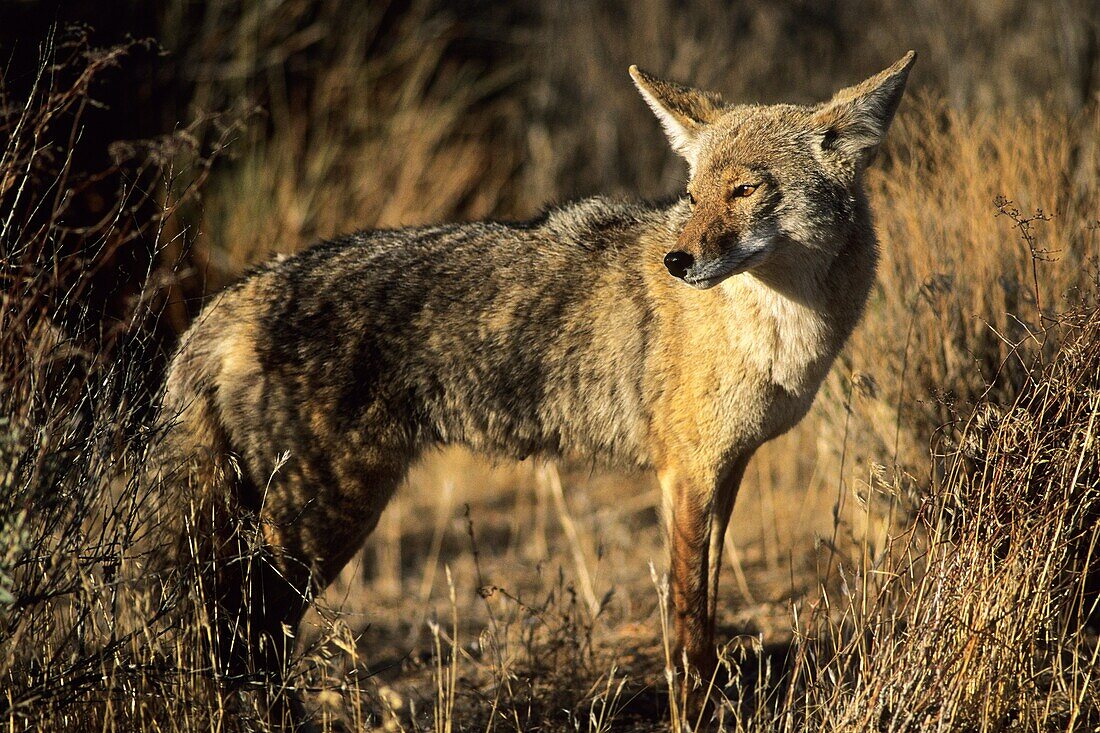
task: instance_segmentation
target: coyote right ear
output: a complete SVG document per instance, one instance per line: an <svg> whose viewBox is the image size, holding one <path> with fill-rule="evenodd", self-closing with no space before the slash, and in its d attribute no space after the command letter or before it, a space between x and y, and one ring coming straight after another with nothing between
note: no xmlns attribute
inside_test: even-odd
<svg viewBox="0 0 1100 733"><path fill-rule="evenodd" d="M635 64L629 67L631 77L647 103L654 112L664 128L674 150L684 157L694 169L695 162L695 141L703 127L717 118L722 105L721 97L717 93L707 92L656 78L640 70Z"/></svg>
<svg viewBox="0 0 1100 733"><path fill-rule="evenodd" d="M859 84L839 91L830 101L820 106L814 115L814 122L823 131L821 146L826 155L838 159L843 165L859 167L866 164L876 148L883 140L902 98L909 72L915 60L915 51L910 51L890 67Z"/></svg>

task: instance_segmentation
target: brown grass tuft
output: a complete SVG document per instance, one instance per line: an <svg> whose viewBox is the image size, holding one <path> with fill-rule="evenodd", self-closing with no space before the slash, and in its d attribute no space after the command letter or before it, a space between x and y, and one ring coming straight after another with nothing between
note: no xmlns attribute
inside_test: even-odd
<svg viewBox="0 0 1100 733"><path fill-rule="evenodd" d="M81 35L54 37L32 90L0 87L0 527L0 716L10 727L85 730L261 730L270 726L261 696L218 689L202 639L210 633L202 613L180 601L203 592L150 575L142 539L158 530L141 475L164 320L182 329L198 298L258 259L357 227L531 213L549 200L596 192L653 195L677 190L684 174L624 74L629 62L722 89L733 99L819 98L913 44L922 49L923 100L906 102L869 182L882 246L881 275L866 316L806 422L759 453L750 467L729 536L721 637L730 640L714 693L717 730L1082 730L1100 727L1096 614L1097 425L1100 355L1096 270L1100 208L1100 115L1094 98L1095 32L1087 4L959 3L780 5L540 3L500 15L473 2L464 14L439 5L286 2L244 6L213 0L165 5L162 40L179 60L180 85L197 111L238 106L248 115L209 116L164 138L119 146L110 171L76 169L97 82L126 67L128 47L97 51ZM664 730L672 722L694 729L667 694L660 608L663 559L652 478L601 473L586 466L490 465L459 451L445 451L419 465L365 550L307 618L291 677L324 730ZM109 200L87 205L103 179L118 183Z"/></svg>

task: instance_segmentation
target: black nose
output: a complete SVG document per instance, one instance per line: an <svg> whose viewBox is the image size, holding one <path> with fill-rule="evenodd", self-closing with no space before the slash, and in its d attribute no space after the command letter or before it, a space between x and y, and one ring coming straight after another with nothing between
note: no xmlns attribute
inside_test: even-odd
<svg viewBox="0 0 1100 733"><path fill-rule="evenodd" d="M684 278L693 263L693 256L687 252L681 251L673 251L665 255L664 259L664 263L670 274L677 278Z"/></svg>

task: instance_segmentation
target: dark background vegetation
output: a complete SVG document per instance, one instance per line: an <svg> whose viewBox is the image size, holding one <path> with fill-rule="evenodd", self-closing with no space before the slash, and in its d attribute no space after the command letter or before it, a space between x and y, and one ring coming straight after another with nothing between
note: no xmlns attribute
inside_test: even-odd
<svg viewBox="0 0 1100 733"><path fill-rule="evenodd" d="M409 86L411 73L426 95L442 104L459 96L459 109L442 145L476 139L483 147L480 174L508 181L487 194L483 182L473 177L442 206L422 203L377 211L353 201L339 212L304 211L293 224L270 227L270 240L253 245L260 251L292 249L351 227L419 222L418 208L454 218L530 216L546 203L600 192L655 197L677 189L683 168L657 137L624 71L630 63L725 93L730 101L812 102L890 62L912 46L921 53L912 91L935 94L957 109L990 110L1033 103L1074 113L1093 100L1100 75L1098 8L1088 0L1042 2L970 0L685 3L643 2L322 1L230 2L221 0L107 1L9 0L0 7L4 78L10 98L19 99L35 78L47 36L64 37L74 24L86 28L91 48L135 41L124 61L98 77L89 92L94 103L81 110L80 145L73 148L72 169L96 174L113 168L112 143L156 139L182 129L195 129L200 147L219 136L208 115L231 113L245 121L217 168L244 167L255 150L288 146L290 176L386 176L375 160L338 159L321 172L305 171L317 146L354 147L354 140L373 133L383 114ZM66 209L66 223L84 227L101 219L133 170L123 169L81 186ZM136 288L127 278L144 273L143 247L127 247L90 295L117 315L120 297ZM236 264L204 261L181 285L188 306L169 320L176 331L194 314L201 295L236 274ZM228 241L195 210L180 217L186 240L211 249L251 249ZM428 180L419 195L434 196ZM425 68L411 70L418 56Z"/></svg>
<svg viewBox="0 0 1100 733"><path fill-rule="evenodd" d="M888 144L866 177L883 251L868 311L804 423L753 458L727 541L722 621L723 659L737 673L721 691L717 730L1063 730L1100 725L1097 639L1088 576L1100 499L1096 438L1100 360L1096 278L1100 239L1100 6L1089 0L898 0L787 2L435 2L318 0L107 2L7 0L0 5L0 712L16 728L262 730L268 723L254 701L226 698L211 685L210 662L184 632L205 633L202 619L180 618L140 548L164 512L140 480L161 371L174 343L209 296L257 262L357 228L536 214L546 204L596 193L651 198L682 191L686 173L625 73L629 65L721 92L733 102L815 102L916 50L920 56ZM664 688L659 535L653 479L538 463L490 464L451 450L418 466L365 549L307 619L292 678L327 729L656 730L685 724Z"/></svg>

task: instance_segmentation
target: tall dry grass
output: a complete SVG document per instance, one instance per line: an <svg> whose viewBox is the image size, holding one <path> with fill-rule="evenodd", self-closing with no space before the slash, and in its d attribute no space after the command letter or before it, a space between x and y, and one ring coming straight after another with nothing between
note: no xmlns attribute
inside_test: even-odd
<svg viewBox="0 0 1100 733"><path fill-rule="evenodd" d="M729 678L715 680L716 730L1084 730L1097 726L1096 635L1087 625L1096 487L1094 428L1096 378L1095 269L1100 192L1100 115L1088 92L1090 5L1066 2L1058 14L1031 3L939 3L802 6L548 3L499 18L475 2L461 12L428 3L388 5L288 0L271 4L169 3L163 7L164 42L188 71L196 118L242 101L250 126L209 125L131 152L122 165L149 172L155 186L123 188L99 230L65 227L68 149L39 145L49 124L79 129L79 111L118 54L56 53L30 102L4 97L5 155L0 161L3 279L0 454L0 710L12 729L262 729L270 724L256 695L219 692L207 653L184 641L210 633L200 616L173 615L173 594L143 575L140 537L151 528L139 475L147 439L149 329L166 307L181 327L196 298L257 260L356 227L531 213L546 202L595 191L649 196L677 191L685 174L623 72L629 62L724 90L731 99L813 100L917 45L928 96L907 101L869 183L882 246L880 277L865 318L806 421L753 459L727 542L722 627ZM419 465L365 550L307 619L291 676L324 729L585 730L696 728L665 691L660 595L663 558L652 479L567 466L492 464L451 450ZM80 297L95 272L118 264L108 254L140 243L162 268L139 272L127 317L107 322ZM165 306L168 289L189 302Z"/></svg>
<svg viewBox="0 0 1100 733"><path fill-rule="evenodd" d="M932 429L972 409L977 398L1009 402L1026 381L1038 354L1055 346L1044 333L1064 310L1091 305L1098 247L1097 218L1100 116L1094 109L1074 116L1033 106L995 116L963 112L940 103L925 101L913 104L894 130L890 159L872 172L869 182L876 203L883 258L879 279L866 322L849 346L850 362L878 377L884 403L905 408L904 394L917 404L905 422L906 464L912 466ZM878 432L876 453L882 457L898 439L898 415L884 414L872 423Z"/></svg>
<svg viewBox="0 0 1100 733"><path fill-rule="evenodd" d="M420 0L399 13L386 4L335 3L319 8L313 3L296 0L269 7L215 1L201 4L193 35L165 40L180 47L184 63L196 76L193 104L199 109L241 104L242 100L262 98L265 103L249 134L236 145L237 160L212 180L196 229L200 234L195 246L213 290L248 266L277 252L292 251L353 228L412 225L450 218L481 218L515 209L520 193L510 186L519 161L516 119L522 113L515 101L499 98L516 80L516 67L508 63L486 70L483 59L464 59L453 49L462 39L461 19ZM305 74L287 72L279 61L306 49L314 50ZM186 15L188 4L174 3L172 18Z"/></svg>
<svg viewBox="0 0 1100 733"><path fill-rule="evenodd" d="M161 139L117 148L107 170L88 171L71 166L79 156L86 111L96 104L96 85L124 63L137 44L97 49L80 28L45 38L41 64L24 97L12 99L6 80L0 79L0 127L5 141L0 153L0 427L0 716L9 730L122 730L247 728L271 723L260 697L224 695L215 683L215 662L206 643L211 631L200 604L183 603L203 588L179 585L190 576L160 562L165 517L154 485L145 480L147 449L157 436L151 418L152 387L145 372L156 359L155 329L176 274L148 267L114 318L106 316L99 280L124 261L153 262L172 248L173 217L195 197L225 141L215 135L213 148L197 144L202 132L192 127ZM83 224L78 192L105 178L119 183L94 224ZM231 124L219 127L222 137L233 133Z"/></svg>
<svg viewBox="0 0 1100 733"><path fill-rule="evenodd" d="M123 187L98 225L78 228L71 225L72 191L86 185L91 173L70 168L73 149L50 144L54 139L77 140L94 82L123 61L129 48L92 49L82 34L46 38L42 65L24 100L5 99L1 124L6 142L0 160L0 249L3 266L2 324L0 328L0 535L3 545L0 570L0 673L4 691L0 706L13 729L41 719L65 726L76 724L93 704L112 710L113 697L101 698L106 688L127 688L141 674L131 653L141 644L156 644L162 610L123 581L124 569L142 561L131 552L150 525L141 512L143 493L134 480L145 428L138 405L147 399L139 373L147 347L150 304L138 297L125 323L105 324L87 294L95 273L165 212L143 190ZM133 213L153 211L153 220L137 221Z"/></svg>

